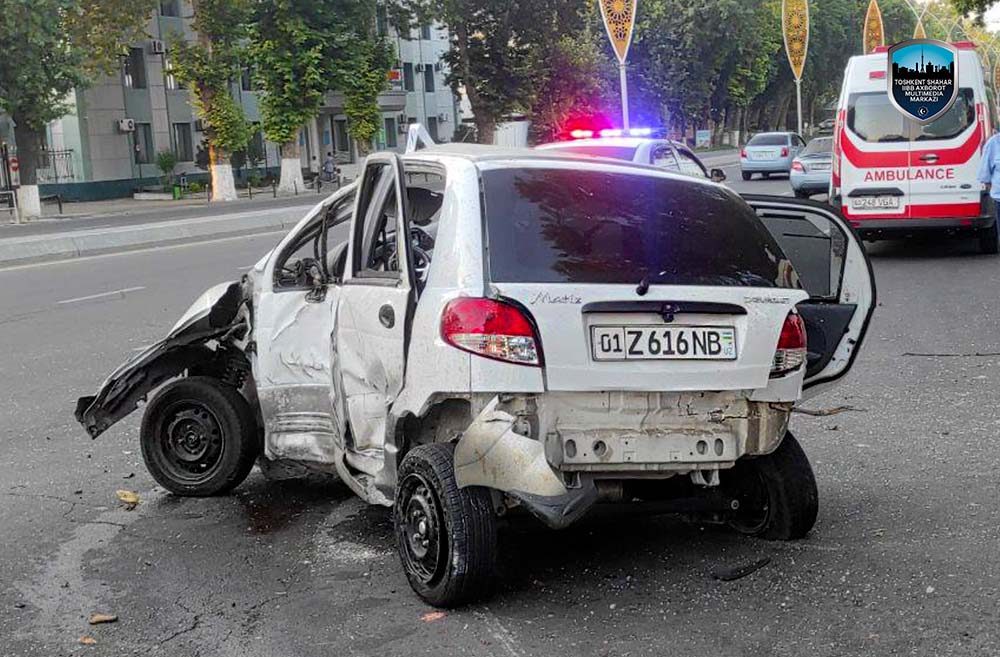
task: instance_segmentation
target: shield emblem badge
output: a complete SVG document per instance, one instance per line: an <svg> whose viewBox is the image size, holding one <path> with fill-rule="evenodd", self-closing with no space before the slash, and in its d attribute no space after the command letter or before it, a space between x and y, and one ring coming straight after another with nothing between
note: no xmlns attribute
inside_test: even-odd
<svg viewBox="0 0 1000 657"><path fill-rule="evenodd" d="M888 50L888 68L887 75L890 102L903 114L923 124L933 121L949 110L957 97L958 85L958 50L949 43L931 39L915 39L896 44Z"/></svg>

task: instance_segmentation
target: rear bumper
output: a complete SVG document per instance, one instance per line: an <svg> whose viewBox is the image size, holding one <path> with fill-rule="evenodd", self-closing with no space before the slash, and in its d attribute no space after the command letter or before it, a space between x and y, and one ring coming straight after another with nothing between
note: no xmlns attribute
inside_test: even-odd
<svg viewBox="0 0 1000 657"><path fill-rule="evenodd" d="M841 208L842 212L847 220L864 239L891 238L936 231L953 232L974 232L992 227L996 221L995 202L989 196L984 194L981 200L979 213L974 216L937 216L913 218L881 218L877 216L863 217L851 214L849 208L843 205L842 200L838 197L831 199L831 204Z"/></svg>
<svg viewBox="0 0 1000 657"><path fill-rule="evenodd" d="M788 173L791 168L791 159L777 160L768 160L758 161L741 159L740 163L741 171L751 173Z"/></svg>
<svg viewBox="0 0 1000 657"><path fill-rule="evenodd" d="M830 181L830 171L819 173L813 173L799 174L792 172L789 179L793 189L797 191L805 191L817 193L825 193L829 191Z"/></svg>

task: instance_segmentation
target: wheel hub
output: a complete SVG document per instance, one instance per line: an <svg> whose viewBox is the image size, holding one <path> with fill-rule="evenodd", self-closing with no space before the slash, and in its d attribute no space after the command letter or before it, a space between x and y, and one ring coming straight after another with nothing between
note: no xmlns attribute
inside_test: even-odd
<svg viewBox="0 0 1000 657"><path fill-rule="evenodd" d="M188 402L179 406L171 413L163 431L161 447L164 464L174 475L182 479L202 478L220 462L223 449L222 430L218 419L209 409L198 403Z"/></svg>
<svg viewBox="0 0 1000 657"><path fill-rule="evenodd" d="M437 577L444 561L441 554L443 545L441 528L442 518L438 502L427 482L418 475L409 475L401 484L404 493L402 509L402 540L406 565L422 582L429 583Z"/></svg>

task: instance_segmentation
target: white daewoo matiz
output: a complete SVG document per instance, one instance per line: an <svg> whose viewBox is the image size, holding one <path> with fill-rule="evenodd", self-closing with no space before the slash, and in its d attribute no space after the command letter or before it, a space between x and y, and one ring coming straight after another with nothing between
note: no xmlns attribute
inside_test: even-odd
<svg viewBox="0 0 1000 657"><path fill-rule="evenodd" d="M836 211L824 205L781 198L741 197L719 184L623 162L490 147L434 146L402 155L369 156L361 179L318 206L243 279L208 291L165 338L116 370L94 396L80 399L76 417L96 437L147 398L140 443L151 474L164 488L181 495L217 495L241 483L256 461L268 477L313 468L337 473L366 502L392 506L401 561L413 590L432 605L453 606L487 594L495 572L497 517L523 508L556 529L576 521L597 503L634 504L656 500L656 509L701 514L747 534L791 540L807 534L817 515L817 490L809 462L787 427L794 403L846 374L858 353L876 300L872 272L860 242Z"/></svg>

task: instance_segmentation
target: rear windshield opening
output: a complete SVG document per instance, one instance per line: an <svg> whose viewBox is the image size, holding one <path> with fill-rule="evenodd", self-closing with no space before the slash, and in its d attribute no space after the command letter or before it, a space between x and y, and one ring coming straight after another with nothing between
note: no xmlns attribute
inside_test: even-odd
<svg viewBox="0 0 1000 657"><path fill-rule="evenodd" d="M761 134L753 137L747 144L749 146L781 146L788 145L788 136L783 134Z"/></svg>
<svg viewBox="0 0 1000 657"><path fill-rule="evenodd" d="M958 136L975 122L975 98L972 88L960 88L954 105L943 115L927 125L921 125L907 118L892 105L886 92L872 92L851 94L848 100L847 126L852 132L867 142L900 142L950 139Z"/></svg>
<svg viewBox="0 0 1000 657"><path fill-rule="evenodd" d="M644 280L656 284L798 288L791 265L751 208L728 190L698 182L622 173L545 168L487 170L482 173L484 191L490 277L495 282L542 283L638 284Z"/></svg>

